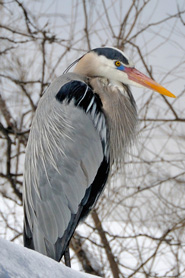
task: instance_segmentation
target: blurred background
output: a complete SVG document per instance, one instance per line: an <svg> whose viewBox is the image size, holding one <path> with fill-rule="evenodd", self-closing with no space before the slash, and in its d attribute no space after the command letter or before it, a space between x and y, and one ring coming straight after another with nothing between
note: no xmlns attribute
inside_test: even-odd
<svg viewBox="0 0 185 278"><path fill-rule="evenodd" d="M154 79L176 95L176 99L167 98L151 91L133 87L131 89L138 107L139 123L137 137L135 143L125 156L125 167L120 171L113 169L111 179L94 211L77 230L71 243L72 268L104 277L185 277L185 112L185 1L175 0L168 1L134 0L130 1L122 0L71 0L67 1L51 0L23 0L0 0L0 7L0 237L22 245L23 216L22 203L22 191L24 160L25 151L31 123L40 98L49 84L64 71L67 66L90 49L106 45L117 47L126 53L135 64L137 69Z"/></svg>

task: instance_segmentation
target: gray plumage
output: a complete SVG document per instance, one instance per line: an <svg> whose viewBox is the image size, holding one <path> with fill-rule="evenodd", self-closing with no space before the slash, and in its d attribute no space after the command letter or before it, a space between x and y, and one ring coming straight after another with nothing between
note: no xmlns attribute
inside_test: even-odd
<svg viewBox="0 0 185 278"><path fill-rule="evenodd" d="M59 91L60 87L67 81L71 79L85 81L76 74L67 74L65 80L62 75L52 84L42 98L39 104L33 121L26 152L25 167L24 177L26 186L24 204L27 216L28 223L33 235L34 249L47 256L46 240L48 241L50 257L59 259L54 246L58 238L63 236L65 230L71 218L71 214L76 214L78 210L78 206L83 198L88 187L92 183L100 164L103 159L103 154L99 135L94 126L90 117L84 117L84 113L72 104L68 105L61 105L55 98L54 92Z"/></svg>
<svg viewBox="0 0 185 278"><path fill-rule="evenodd" d="M137 124L137 114L135 102L127 84L137 85L137 77L139 85L143 86L144 75L135 70L132 64L122 52L113 48L99 48L89 52L78 60L73 73L67 73L57 78L49 87L41 98L33 120L26 151L24 178L24 241L25 246L33 249L58 261L64 255L76 227L80 221L84 219L95 205L104 187L113 164L122 167L125 151L134 138Z"/></svg>

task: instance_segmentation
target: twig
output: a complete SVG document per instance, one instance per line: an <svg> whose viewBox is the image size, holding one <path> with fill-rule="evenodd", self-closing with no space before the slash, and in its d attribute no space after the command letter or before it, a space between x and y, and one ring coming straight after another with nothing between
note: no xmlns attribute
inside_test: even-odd
<svg viewBox="0 0 185 278"><path fill-rule="evenodd" d="M110 246L105 233L102 226L98 215L96 211L97 210L93 210L92 215L93 220L95 224L97 230L101 239L103 245L105 249L106 254L109 262L112 273L114 278L119 278L120 272L118 265L112 252L112 250Z"/></svg>
<svg viewBox="0 0 185 278"><path fill-rule="evenodd" d="M91 50L90 39L89 39L88 24L88 19L86 5L86 0L83 0L83 6L85 18L85 28L84 29L86 36L88 46L88 50Z"/></svg>

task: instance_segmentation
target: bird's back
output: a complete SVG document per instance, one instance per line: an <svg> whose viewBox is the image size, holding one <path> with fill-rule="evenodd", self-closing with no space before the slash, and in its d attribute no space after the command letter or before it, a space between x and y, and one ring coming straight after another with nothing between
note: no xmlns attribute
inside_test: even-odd
<svg viewBox="0 0 185 278"><path fill-rule="evenodd" d="M102 105L100 100L88 85L86 79L75 74L67 74L58 78L46 91L40 101L34 118L27 146L25 161L24 184L24 210L25 214L24 231L24 240L25 246L31 248L56 260L60 260L79 221L87 215L94 205L104 186L108 176L109 168L109 155L108 134L105 116L102 110Z"/></svg>

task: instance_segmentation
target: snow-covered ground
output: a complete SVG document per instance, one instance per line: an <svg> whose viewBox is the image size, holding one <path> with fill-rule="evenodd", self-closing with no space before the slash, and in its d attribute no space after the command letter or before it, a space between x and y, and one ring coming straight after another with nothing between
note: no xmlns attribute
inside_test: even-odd
<svg viewBox="0 0 185 278"><path fill-rule="evenodd" d="M81 273L67 267L66 266L36 252L28 249L16 244L0 238L0 278L42 278L46 277L52 278L52 277L56 278L60 277L61 278L98 278L95 276L88 274Z"/></svg>

